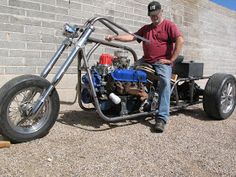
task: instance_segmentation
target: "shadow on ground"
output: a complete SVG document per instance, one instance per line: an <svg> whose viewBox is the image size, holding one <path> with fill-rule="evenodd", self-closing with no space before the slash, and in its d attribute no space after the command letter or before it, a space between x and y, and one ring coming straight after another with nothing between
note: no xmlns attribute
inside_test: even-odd
<svg viewBox="0 0 236 177"><path fill-rule="evenodd" d="M96 112L78 111L69 111L62 114L61 115L57 121L63 124L69 125L75 127L90 131L102 131L118 127L125 126L137 123L141 123L147 126L152 130L153 124L152 119L153 118L149 117L144 118L144 117L118 122L119 123L111 123L107 122L98 116ZM204 121L213 121L212 119L208 117L202 108L196 107L197 108L192 108L181 110L176 111L172 111L170 115L173 116L183 115L196 119Z"/></svg>
<svg viewBox="0 0 236 177"><path fill-rule="evenodd" d="M135 119L123 121L112 123L107 122L101 118L100 118L96 112L80 111L69 111L62 114L61 115L58 119L57 122L75 127L86 130L91 131L102 131L118 127L125 126L133 124L138 123L140 119Z"/></svg>
<svg viewBox="0 0 236 177"><path fill-rule="evenodd" d="M172 115L177 116L181 114L192 118L204 121L215 121L215 120L211 118L207 115L203 109L204 108L197 107L193 108L189 107L188 108L175 111L173 111L169 114Z"/></svg>

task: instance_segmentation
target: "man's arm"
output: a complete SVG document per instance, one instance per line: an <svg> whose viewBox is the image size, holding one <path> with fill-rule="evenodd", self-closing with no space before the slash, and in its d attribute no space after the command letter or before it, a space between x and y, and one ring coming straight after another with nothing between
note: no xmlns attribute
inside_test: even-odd
<svg viewBox="0 0 236 177"><path fill-rule="evenodd" d="M160 63L165 64L167 64L172 65L176 59L179 55L183 46L184 42L184 40L182 36L180 36L176 39L174 51L172 57L169 59L162 59L161 58Z"/></svg>
<svg viewBox="0 0 236 177"><path fill-rule="evenodd" d="M116 35L112 36L114 35L109 35L105 37L105 40L110 41L114 40L124 42L130 42L136 40L136 39L133 35L127 34L123 34L125 35L117 35L119 36Z"/></svg>
<svg viewBox="0 0 236 177"><path fill-rule="evenodd" d="M179 55L182 49L184 42L184 40L182 36L179 36L176 40L175 44L175 48L172 56L170 60L171 62L172 65L176 59Z"/></svg>

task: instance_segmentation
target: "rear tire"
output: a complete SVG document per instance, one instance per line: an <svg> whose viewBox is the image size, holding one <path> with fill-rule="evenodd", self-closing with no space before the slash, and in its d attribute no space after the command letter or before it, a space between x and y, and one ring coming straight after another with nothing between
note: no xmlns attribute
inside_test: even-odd
<svg viewBox="0 0 236 177"><path fill-rule="evenodd" d="M203 100L203 106L204 110L209 117L220 120L227 119L233 112L235 108L236 96L236 81L235 77L229 74L217 73L210 77L207 83L204 91Z"/></svg>
<svg viewBox="0 0 236 177"><path fill-rule="evenodd" d="M60 105L59 98L57 91L54 89L51 93L46 99L45 104L35 118L27 116L26 111L32 108L35 102L44 90L48 88L50 84L47 80L38 76L30 75L24 75L15 78L6 83L0 90L0 132L11 141L15 143L23 142L28 141L35 139L40 138L46 135L54 124L58 116L59 109Z"/></svg>

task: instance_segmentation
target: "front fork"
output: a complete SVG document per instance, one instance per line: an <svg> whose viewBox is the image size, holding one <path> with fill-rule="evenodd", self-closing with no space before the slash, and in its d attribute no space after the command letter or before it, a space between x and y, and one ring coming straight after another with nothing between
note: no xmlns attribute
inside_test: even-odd
<svg viewBox="0 0 236 177"><path fill-rule="evenodd" d="M30 116L36 115L40 110L43 106L46 99L50 94L52 91L62 78L69 67L73 61L78 52L80 51L87 41L89 37L94 30L94 28L95 27L91 26L90 27L86 29L78 40L74 48L68 57L58 71L52 80L51 85L45 90L43 92L36 102L36 103L30 112ZM62 44L59 48L46 67L45 67L40 76L44 78L46 78L49 73L65 49L72 44L72 41L69 39L65 39Z"/></svg>

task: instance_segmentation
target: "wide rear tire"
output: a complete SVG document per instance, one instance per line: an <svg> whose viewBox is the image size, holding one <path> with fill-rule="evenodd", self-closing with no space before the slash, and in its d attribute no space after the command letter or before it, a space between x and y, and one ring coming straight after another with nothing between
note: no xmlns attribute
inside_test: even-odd
<svg viewBox="0 0 236 177"><path fill-rule="evenodd" d="M35 139L40 138L46 135L54 124L58 116L59 109L60 105L59 98L57 91L54 89L48 97L47 97L43 107L39 112L36 117L31 117L27 116L27 111L31 109L36 101L44 90L48 88L50 84L47 80L38 76L30 75L24 75L15 78L6 83L0 90L0 133L6 137L11 141L15 143L23 142L28 141Z"/></svg>
<svg viewBox="0 0 236 177"><path fill-rule="evenodd" d="M236 98L236 81L235 77L229 74L217 73L210 77L207 83L204 91L203 100L203 106L204 110L209 117L220 120L227 119L233 112L235 108Z"/></svg>

